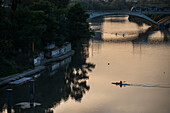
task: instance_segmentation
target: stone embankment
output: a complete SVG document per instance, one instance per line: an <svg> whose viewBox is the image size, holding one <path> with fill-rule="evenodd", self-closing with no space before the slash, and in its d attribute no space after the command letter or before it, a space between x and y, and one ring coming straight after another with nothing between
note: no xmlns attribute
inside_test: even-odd
<svg viewBox="0 0 170 113"><path fill-rule="evenodd" d="M7 77L1 78L0 79L0 86L7 85L9 82L17 80L24 77L30 76L37 73L42 71L45 70L45 66L37 66L39 67L35 67L34 69L31 69L22 73L12 75Z"/></svg>
<svg viewBox="0 0 170 113"><path fill-rule="evenodd" d="M60 61L74 54L74 52L76 51L72 50L71 51L61 56L56 57L49 59L45 59L47 60L42 61L42 64L33 68L34 69L30 69L22 73L16 74L6 77L0 78L0 86L2 86L10 84L10 82L12 82L23 78L26 77L32 76L36 74L41 72L42 71L46 69L45 65L51 62L55 62Z"/></svg>

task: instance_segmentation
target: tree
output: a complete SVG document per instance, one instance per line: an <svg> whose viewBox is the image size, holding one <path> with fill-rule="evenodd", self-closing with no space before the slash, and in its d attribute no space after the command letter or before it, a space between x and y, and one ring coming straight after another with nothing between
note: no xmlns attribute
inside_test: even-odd
<svg viewBox="0 0 170 113"><path fill-rule="evenodd" d="M89 14L87 14L84 8L78 3L71 7L70 8L68 12L67 19L68 17L68 21L69 37L70 35L69 39L70 41L74 41L81 38L90 38L90 37L92 34L91 29L90 31L89 25L87 21L88 17L89 19Z"/></svg>
<svg viewBox="0 0 170 113"><path fill-rule="evenodd" d="M0 8L0 27L1 25L0 29L1 33L0 34L0 52L4 53L5 55L9 50L10 48L11 50L12 44L10 38L9 40L10 34L8 31L10 27L10 22L6 16L5 14L5 10L1 7Z"/></svg>
<svg viewBox="0 0 170 113"><path fill-rule="evenodd" d="M56 7L59 8L66 8L68 6L69 2L69 0L48 0L55 4Z"/></svg>
<svg viewBox="0 0 170 113"><path fill-rule="evenodd" d="M42 11L33 11L26 7L18 6L20 7L17 7L16 11L11 11L10 15L10 19L12 24L11 25L11 38L13 42L14 46L16 50L21 49L23 53L25 50L25 52L32 51L32 46L31 46L33 41L36 41L35 46L40 45L41 45L41 38L46 29L47 26L44 24L46 16L44 12Z"/></svg>
<svg viewBox="0 0 170 113"><path fill-rule="evenodd" d="M89 16L84 9L80 4L76 4L69 8L65 8L67 5L67 0L62 1L62 5L58 3L61 0L55 0L51 2L47 0L41 0L37 2L34 0L30 0L28 4L23 0L21 4L17 6L15 10L9 9L5 10L0 6L0 32L1 30L0 37L0 60L4 59L2 64L0 64L1 67L6 66L4 70L8 69L9 66L4 64L10 64L12 73L22 69L26 67L29 67L31 63L29 62L31 58L35 57L34 55L38 54L47 44L54 43L58 46L62 46L64 44L65 38L69 41L74 42L82 38L89 38L92 34L88 24L87 20ZM25 60L23 64L16 58L19 57ZM10 74L6 71L2 71L0 72Z"/></svg>
<svg viewBox="0 0 170 113"><path fill-rule="evenodd" d="M56 18L55 11L56 11L54 7L54 4L48 1L43 1L43 0L39 2L34 2L32 6L31 7L30 6L31 10L36 11L43 11L45 14L45 18L44 18L45 20L43 24L47 25L46 26L46 30L44 31L41 39L43 43L43 46L45 46L49 43L54 43L54 42L58 45L60 46L63 45L64 41L63 37L59 36L58 36L57 32L59 29L59 22L57 20L57 16Z"/></svg>

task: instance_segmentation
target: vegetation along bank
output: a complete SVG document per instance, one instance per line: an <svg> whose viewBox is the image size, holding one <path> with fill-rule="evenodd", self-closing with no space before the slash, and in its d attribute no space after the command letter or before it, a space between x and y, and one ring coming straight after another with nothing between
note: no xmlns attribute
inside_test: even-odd
<svg viewBox="0 0 170 113"><path fill-rule="evenodd" d="M2 7L0 7L0 47L0 77L2 77L21 72L28 69L33 68L33 59L37 57L40 53L44 51L47 46L54 43L58 47L62 47L65 42L71 42L74 49L76 40L84 39L86 38L90 38L93 34L86 20L89 16L84 8L79 4L69 5L69 0L35 0L37 1L30 0L18 2L12 4L7 7L3 7L2 2L0 2Z"/></svg>

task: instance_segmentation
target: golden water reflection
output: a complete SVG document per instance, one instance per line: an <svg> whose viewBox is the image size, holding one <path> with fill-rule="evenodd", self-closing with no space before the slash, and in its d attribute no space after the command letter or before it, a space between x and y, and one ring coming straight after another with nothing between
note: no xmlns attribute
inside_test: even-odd
<svg viewBox="0 0 170 113"><path fill-rule="evenodd" d="M123 16L116 17L112 16L108 16L101 20L98 19L91 22L92 27L96 32L96 36L90 42L89 52L89 56L88 61L93 62L96 66L92 73L87 74L90 76L88 83L90 84L90 90L84 97L81 102L81 104L74 101L70 100L53 109L54 112L67 113L67 112L78 113L169 113L170 111L169 104L170 106L170 88L163 88L160 86L165 86L170 87L170 44L168 40L170 35L167 36L167 41L164 40L166 34L162 34L162 31L158 31L150 32L147 25L139 26L135 23L129 22L127 16L123 17ZM110 83L120 81L125 81L130 84L142 84L146 86L157 86L155 87L149 87L127 86L121 88ZM122 34L126 34L123 38ZM126 39L123 41L119 41L123 39ZM118 33L116 38L116 33ZM99 20L99 23L96 22Z"/></svg>

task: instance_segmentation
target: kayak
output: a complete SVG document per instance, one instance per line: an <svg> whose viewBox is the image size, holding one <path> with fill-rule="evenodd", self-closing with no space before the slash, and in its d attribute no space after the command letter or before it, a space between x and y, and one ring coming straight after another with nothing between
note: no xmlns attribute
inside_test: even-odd
<svg viewBox="0 0 170 113"><path fill-rule="evenodd" d="M114 82L116 83L112 82L112 84L119 85L131 85L129 84L124 83Z"/></svg>

